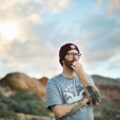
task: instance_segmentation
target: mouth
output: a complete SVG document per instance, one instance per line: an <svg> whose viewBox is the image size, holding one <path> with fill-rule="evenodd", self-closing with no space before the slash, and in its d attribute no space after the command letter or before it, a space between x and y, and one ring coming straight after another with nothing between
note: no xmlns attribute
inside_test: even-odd
<svg viewBox="0 0 120 120"><path fill-rule="evenodd" d="M76 61L78 60L71 60L70 63L72 64Z"/></svg>

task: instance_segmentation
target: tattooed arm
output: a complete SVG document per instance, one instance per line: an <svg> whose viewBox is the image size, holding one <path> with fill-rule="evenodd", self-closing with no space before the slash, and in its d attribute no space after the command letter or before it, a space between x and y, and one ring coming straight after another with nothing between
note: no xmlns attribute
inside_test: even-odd
<svg viewBox="0 0 120 120"><path fill-rule="evenodd" d="M88 102L90 101L86 98L83 99L83 100L75 102L76 103L67 104L55 105L51 107L52 111L54 112L55 116L59 118L69 115L73 113L81 107L82 107Z"/></svg>

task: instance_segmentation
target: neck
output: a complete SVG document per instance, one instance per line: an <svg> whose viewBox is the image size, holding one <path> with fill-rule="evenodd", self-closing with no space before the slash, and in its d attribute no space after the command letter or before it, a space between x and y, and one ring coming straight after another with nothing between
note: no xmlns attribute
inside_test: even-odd
<svg viewBox="0 0 120 120"><path fill-rule="evenodd" d="M75 74L74 70L73 70L69 68L69 69L65 67L63 67L63 70L62 75L67 78L72 78Z"/></svg>

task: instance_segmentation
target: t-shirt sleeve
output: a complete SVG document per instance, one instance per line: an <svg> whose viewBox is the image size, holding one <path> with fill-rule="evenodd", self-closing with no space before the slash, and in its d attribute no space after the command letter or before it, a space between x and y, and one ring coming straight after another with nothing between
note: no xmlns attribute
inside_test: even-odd
<svg viewBox="0 0 120 120"><path fill-rule="evenodd" d="M50 107L57 104L62 104L62 99L61 101L60 93L58 89L58 87L54 81L52 80L48 80L47 87L46 101L47 107L48 109L52 108Z"/></svg>

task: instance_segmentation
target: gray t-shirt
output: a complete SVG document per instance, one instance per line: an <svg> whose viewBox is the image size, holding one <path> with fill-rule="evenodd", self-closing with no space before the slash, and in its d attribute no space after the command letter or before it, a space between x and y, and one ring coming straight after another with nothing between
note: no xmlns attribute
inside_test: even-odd
<svg viewBox="0 0 120 120"><path fill-rule="evenodd" d="M85 91L82 83L77 76L72 77L74 78L69 79L65 77L61 74L57 76L56 76L50 80L48 81L47 86L47 101L46 99L47 106L49 109L52 105L61 104L66 104L73 103L82 99L83 97L84 99L84 95ZM91 105L87 104L85 106L79 109L70 115L64 117L57 120L94 120L93 113L93 111ZM89 80L90 84L94 86L94 83L91 77L89 77Z"/></svg>

